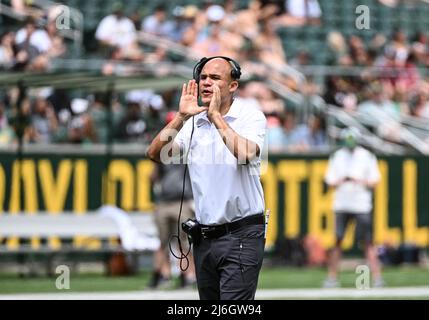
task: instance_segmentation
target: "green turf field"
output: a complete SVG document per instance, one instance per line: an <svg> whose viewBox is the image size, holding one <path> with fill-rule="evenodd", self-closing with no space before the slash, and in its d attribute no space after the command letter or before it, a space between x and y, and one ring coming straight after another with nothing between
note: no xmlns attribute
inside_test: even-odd
<svg viewBox="0 0 429 320"><path fill-rule="evenodd" d="M272 268L264 267L261 272L259 284L259 289L302 288L320 288L326 274L324 268L304 268L278 267ZM135 276L123 277L108 277L101 274L87 273L71 274L70 281L70 288L69 292L96 292L119 291L136 291L145 289L149 280L150 272L142 272ZM0 273L0 294L21 293L37 293L58 292L55 286L55 277L50 278L45 276L20 278L16 273ZM429 286L429 270L423 268L411 266L404 267L388 268L384 269L383 275L388 287L400 287ZM341 274L340 280L343 288L354 288L356 275L353 270L348 270Z"/></svg>

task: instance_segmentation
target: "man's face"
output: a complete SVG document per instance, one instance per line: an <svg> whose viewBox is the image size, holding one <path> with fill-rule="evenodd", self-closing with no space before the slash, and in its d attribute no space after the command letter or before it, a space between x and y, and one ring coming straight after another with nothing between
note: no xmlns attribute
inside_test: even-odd
<svg viewBox="0 0 429 320"><path fill-rule="evenodd" d="M233 93L237 90L238 86L238 81L231 79L231 73L232 67L229 62L221 58L216 58L209 61L205 64L203 68L200 76L199 89L199 93L204 106L208 106L210 104L213 94L213 85L215 84L220 88L221 99L222 103L226 101L232 97Z"/></svg>

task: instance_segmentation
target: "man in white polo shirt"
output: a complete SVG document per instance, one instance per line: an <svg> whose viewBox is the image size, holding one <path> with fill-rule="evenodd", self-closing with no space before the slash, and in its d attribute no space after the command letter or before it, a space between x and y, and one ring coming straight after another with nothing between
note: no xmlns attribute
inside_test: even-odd
<svg viewBox="0 0 429 320"><path fill-rule="evenodd" d="M374 287L379 287L383 286L383 281L381 277L381 272L376 250L372 241L372 190L380 180L380 173L378 168L376 156L368 150L358 145L359 132L353 128L347 128L342 130L341 135L342 142L344 146L335 152L330 158L325 178L326 183L331 187L335 188L334 206L336 227L336 245L330 251L328 265L328 277L324 284L324 287L337 287L340 285L337 279L338 271L338 267L341 255L341 244L346 228L350 221L356 220L356 238L364 245L366 256L371 272Z"/></svg>
<svg viewBox="0 0 429 320"><path fill-rule="evenodd" d="M193 234L195 267L200 298L213 300L254 299L264 252L264 199L262 186L259 177L259 170L266 129L266 119L261 111L241 104L238 100L234 100L234 94L238 87L241 70L237 62L227 57L212 57L203 59L194 67L194 79L183 85L179 109L176 117L160 133L154 140L148 150L148 156L155 161L169 162L177 154L188 163L195 205L195 214L199 225L197 234ZM198 106L198 94L201 99L203 107Z"/></svg>

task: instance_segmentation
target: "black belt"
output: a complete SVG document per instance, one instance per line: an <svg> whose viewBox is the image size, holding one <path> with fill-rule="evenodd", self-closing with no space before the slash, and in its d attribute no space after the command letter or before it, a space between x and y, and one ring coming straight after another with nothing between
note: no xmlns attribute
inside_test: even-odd
<svg viewBox="0 0 429 320"><path fill-rule="evenodd" d="M201 234L204 239L216 239L241 228L242 227L250 225L260 225L265 223L263 214L257 214L259 215L254 215L247 217L241 219L230 223L226 223L221 225L211 225L213 226L205 225L200 225Z"/></svg>

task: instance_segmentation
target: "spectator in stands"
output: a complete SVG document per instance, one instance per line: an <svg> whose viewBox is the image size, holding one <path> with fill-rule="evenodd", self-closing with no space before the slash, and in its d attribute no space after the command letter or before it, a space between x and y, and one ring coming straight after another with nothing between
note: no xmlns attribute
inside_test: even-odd
<svg viewBox="0 0 429 320"><path fill-rule="evenodd" d="M124 15L124 8L122 2L115 2L113 6L112 14L109 15L102 19L98 26L96 31L95 36L102 46L113 47L119 47L124 53L129 48L135 46L137 41L137 35L135 27L132 21Z"/></svg>
<svg viewBox="0 0 429 320"><path fill-rule="evenodd" d="M37 29L35 21L32 19L28 19L26 22L25 27L19 30L15 37L16 48L17 48L15 69L19 70L23 70L31 67L34 62L36 62L41 53L47 50L46 41L48 38L45 32Z"/></svg>
<svg viewBox="0 0 429 320"><path fill-rule="evenodd" d="M294 67L299 69L300 68L298 67L311 65L312 61L312 56L310 52L304 49L303 49L299 51L295 57L290 60L290 66Z"/></svg>
<svg viewBox="0 0 429 320"><path fill-rule="evenodd" d="M260 106L260 110L266 115L277 114L277 115L282 114L285 110L285 106L283 101L270 89L262 82L258 81L252 81L247 83L243 91L246 96L255 98L258 102Z"/></svg>
<svg viewBox="0 0 429 320"><path fill-rule="evenodd" d="M22 15L29 16L38 19L43 17L45 13L43 9L40 9L35 7L31 5L34 1L16 0L11 0L11 5L14 11Z"/></svg>
<svg viewBox="0 0 429 320"><path fill-rule="evenodd" d="M397 107L392 100L388 99L381 83L376 82L369 85L367 89L368 100L364 101L358 105L358 112L364 116L369 122L370 120L374 131L381 136L392 141L401 141L400 132L401 134L401 125L399 121L401 116L400 110ZM388 89L388 86L384 87Z"/></svg>
<svg viewBox="0 0 429 320"><path fill-rule="evenodd" d="M31 104L29 99L25 98L21 103L20 107L16 101L12 104L13 106L9 117L10 121L10 125L14 132L13 136L17 139L22 138L22 141L26 143L32 140L32 132L33 132L31 124Z"/></svg>
<svg viewBox="0 0 429 320"><path fill-rule="evenodd" d="M379 3L388 7L394 8L395 7L396 7L401 0L378 0Z"/></svg>
<svg viewBox="0 0 429 320"><path fill-rule="evenodd" d="M194 44L198 35L200 28L197 24L196 18L199 13L198 7L194 5L189 5L184 8L181 18L182 16L182 21L183 19L182 25L180 43L185 46L190 46Z"/></svg>
<svg viewBox="0 0 429 320"><path fill-rule="evenodd" d="M376 156L366 149L358 145L359 133L353 129L344 129L341 133L343 147L337 151L330 157L327 171L325 175L325 181L330 187L335 188L334 205L335 219L336 241L334 247L329 251L328 266L328 277L323 285L327 288L331 288L340 286L338 279L338 268L341 257L341 245L347 227L351 221L355 220L357 224L356 233L357 240L363 243L366 256L371 272L374 287L382 287L384 282L381 276L381 271L377 255L376 247L373 245L372 230L372 191L380 179L380 173L378 168Z"/></svg>
<svg viewBox="0 0 429 320"><path fill-rule="evenodd" d="M386 93L383 89L383 85L379 82L375 82L368 85L367 92L369 99L363 102L358 105L358 111L359 111L375 119L379 119L381 121L382 119L399 120L401 111L396 108L394 104L391 100L387 98Z"/></svg>
<svg viewBox="0 0 429 320"><path fill-rule="evenodd" d="M369 64L370 57L369 59L368 53L364 44L362 40L359 36L353 35L349 38L348 42L349 50L351 59L353 60L353 65L358 66L365 66Z"/></svg>
<svg viewBox="0 0 429 320"><path fill-rule="evenodd" d="M167 14L166 6L164 4L160 4L155 8L154 13L146 17L143 21L141 26L141 30L148 33L162 37L169 38L172 33L173 33L174 29L174 22L168 19Z"/></svg>
<svg viewBox="0 0 429 320"><path fill-rule="evenodd" d="M24 0L11 0L11 7L18 13L23 14L21 15L25 15L27 14L26 5Z"/></svg>
<svg viewBox="0 0 429 320"><path fill-rule="evenodd" d="M413 106L412 111L412 115L413 115L420 118L429 120L429 103L428 94L429 93L424 90L420 90L412 100Z"/></svg>
<svg viewBox="0 0 429 320"><path fill-rule="evenodd" d="M358 102L358 98L356 93L351 84L343 78L338 76L328 76L326 79L325 92L323 96L326 103L338 106L344 108L345 111L351 112L356 111Z"/></svg>
<svg viewBox="0 0 429 320"><path fill-rule="evenodd" d="M293 143L290 147L297 151L322 150L328 148L328 142L326 130L326 122L325 118L323 114L311 114L308 118L308 122L300 125L293 131Z"/></svg>
<svg viewBox="0 0 429 320"><path fill-rule="evenodd" d="M0 37L0 69L10 69L14 66L15 62L14 41L14 33L10 31L5 31Z"/></svg>
<svg viewBox="0 0 429 320"><path fill-rule="evenodd" d="M109 135L109 130L113 131L114 128L113 123L109 124L109 120L110 122L108 111L104 102L105 96L102 92L98 92L94 94L93 99L89 106L89 115L93 123L96 137L96 142L101 143L107 143Z"/></svg>
<svg viewBox="0 0 429 320"><path fill-rule="evenodd" d="M197 42L192 46L192 50L196 53L201 56L229 56L236 59L236 54L232 49L231 51L230 42L224 36L224 30L222 26L221 22L224 17L224 11L222 7L217 5L214 5L207 9L207 16L209 23L207 27L198 35Z"/></svg>
<svg viewBox="0 0 429 320"><path fill-rule="evenodd" d="M135 101L128 101L126 105L127 112L119 123L116 132L115 137L119 142L132 143L140 143L144 142L144 135L147 128L147 125L142 116L141 107L139 102Z"/></svg>
<svg viewBox="0 0 429 320"><path fill-rule="evenodd" d="M247 8L238 11L236 17L236 27L246 38L250 39L254 39L258 36L259 32L259 21L263 14L262 11L262 4L260 0L250 0Z"/></svg>
<svg viewBox="0 0 429 320"><path fill-rule="evenodd" d="M68 123L68 142L76 144L86 144L95 142L95 133L93 125L92 120L88 112L88 107L89 103L86 99L74 98L71 103L71 107L72 115L70 120Z"/></svg>
<svg viewBox="0 0 429 320"><path fill-rule="evenodd" d="M327 40L328 48L330 56L328 59L327 63L333 65L338 65L336 64L345 65L352 65L352 60L348 53L348 49L346 41L344 37L341 33L336 31L331 31L327 36Z"/></svg>
<svg viewBox="0 0 429 320"><path fill-rule="evenodd" d="M52 137L56 130L57 130L58 124L54 109L44 97L37 97L35 101L34 100L32 119L32 127L33 131L32 138L32 142L37 143L41 143L46 144L52 142Z"/></svg>
<svg viewBox="0 0 429 320"><path fill-rule="evenodd" d="M225 28L229 30L234 29L237 27L237 18L236 1L232 0L225 0L224 4L223 5L224 13L224 17L222 23L222 24Z"/></svg>
<svg viewBox="0 0 429 320"><path fill-rule="evenodd" d="M71 114L71 101L68 93L67 90L63 89L55 89L49 97L47 98L50 103L53 107L58 118L59 113L63 110L68 110Z"/></svg>
<svg viewBox="0 0 429 320"><path fill-rule="evenodd" d="M283 134L283 145L285 149L291 151L295 151L298 141L299 136L297 136L297 126L296 113L293 111L287 111L282 118Z"/></svg>
<svg viewBox="0 0 429 320"><path fill-rule="evenodd" d="M29 44L37 49L38 53L46 53L50 50L52 46L52 42L48 33L45 29L38 28L36 24L36 20L29 18L26 22L25 27L20 29L16 34L15 41L18 46L23 46Z"/></svg>
<svg viewBox="0 0 429 320"><path fill-rule="evenodd" d="M177 43L183 42L184 36L188 29L192 27L194 23L194 19L198 11L198 7L191 5L184 7L180 6L176 6L173 10L173 14L174 20L172 21L173 25L172 30L168 33L168 38ZM190 41L194 43L194 40Z"/></svg>
<svg viewBox="0 0 429 320"><path fill-rule="evenodd" d="M64 41L64 37L59 34L55 19L48 21L46 26L45 29L47 34L49 38L50 44L48 48L47 49L47 55L50 57L59 57L63 56L66 52L66 47Z"/></svg>
<svg viewBox="0 0 429 320"><path fill-rule="evenodd" d="M273 25L268 19L263 19L260 23L260 32L255 41L256 46L260 49L259 54L260 60L264 63L271 65L278 66L285 66L287 62L281 39L274 30Z"/></svg>
<svg viewBox="0 0 429 320"><path fill-rule="evenodd" d="M377 59L375 59L378 55L382 54L387 42L387 39L385 34L381 32L377 32L372 38L369 43L368 48L368 53L374 56L374 61Z"/></svg>
<svg viewBox="0 0 429 320"><path fill-rule="evenodd" d="M2 101L0 101L0 146L9 145L12 141L14 137L13 130L10 126L9 124L8 117L7 118L5 103Z"/></svg>
<svg viewBox="0 0 429 320"><path fill-rule="evenodd" d="M403 30L394 30L393 36L391 42L387 44L388 50L392 51L392 54L394 58L394 62L396 67L401 67L405 66L409 53L409 48L406 35Z"/></svg>
<svg viewBox="0 0 429 320"><path fill-rule="evenodd" d="M292 16L299 19L303 19L304 23L319 25L321 23L321 19L322 13L318 0L286 0L287 12Z"/></svg>
<svg viewBox="0 0 429 320"><path fill-rule="evenodd" d="M417 32L413 38L413 41L411 46L411 50L415 57L416 57L416 61L418 65L423 67L428 66L429 66L429 39L427 35L425 33L421 32Z"/></svg>
<svg viewBox="0 0 429 320"><path fill-rule="evenodd" d="M278 115L268 115L267 118L267 133L266 131L269 152L277 152L284 151L284 145L283 136L282 121Z"/></svg>
<svg viewBox="0 0 429 320"><path fill-rule="evenodd" d="M145 135L144 139L148 143L153 140L160 130L165 126L164 115L165 104L162 95L154 94L148 99L147 106L144 110L144 119L147 126L145 131Z"/></svg>
<svg viewBox="0 0 429 320"><path fill-rule="evenodd" d="M395 108L400 115L408 115L410 114L410 110L408 100L408 90L406 82L399 82L395 87L391 89L393 92L392 97L392 101L395 106Z"/></svg>
<svg viewBox="0 0 429 320"><path fill-rule="evenodd" d="M321 24L321 20L322 12L319 4L317 0L285 0L284 9L285 7L285 13L280 16L277 20L277 24L288 27L295 26L302 26L306 24L319 25Z"/></svg>

